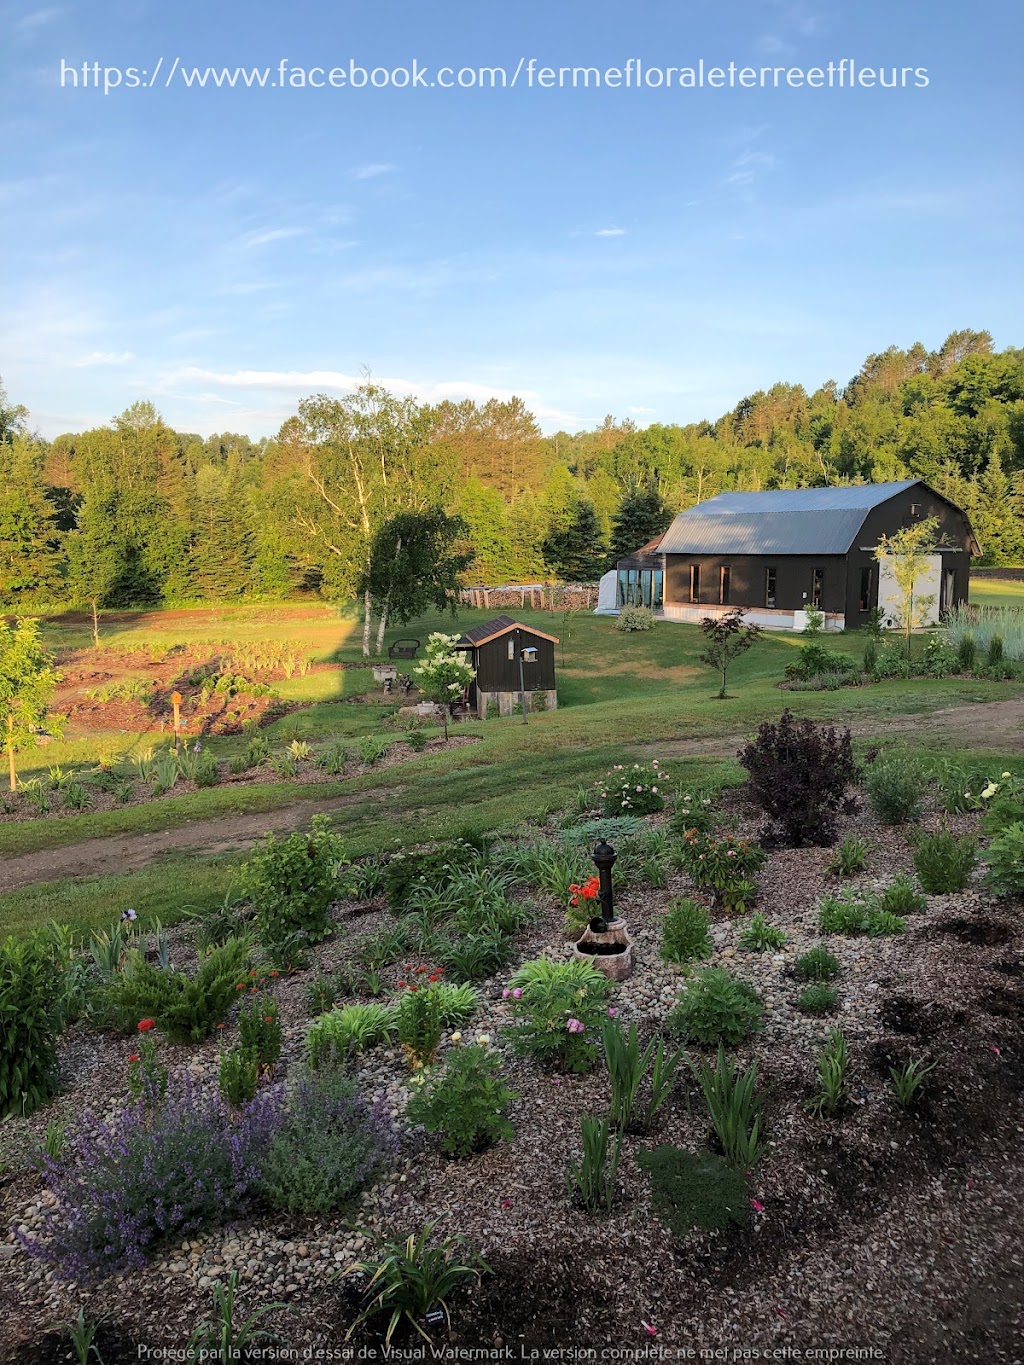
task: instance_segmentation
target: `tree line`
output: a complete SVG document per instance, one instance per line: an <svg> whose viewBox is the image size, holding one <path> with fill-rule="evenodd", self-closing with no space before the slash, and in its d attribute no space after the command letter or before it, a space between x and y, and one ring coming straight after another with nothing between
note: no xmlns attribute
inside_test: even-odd
<svg viewBox="0 0 1024 1365"><path fill-rule="evenodd" d="M448 596L454 583L544 580L587 581L661 532L675 513L721 492L923 478L969 513L987 563L1024 563L1024 349L995 350L988 332L953 332L938 350L892 348L869 357L845 388L830 382L813 392L784 382L750 395L715 421L642 427L608 417L595 430L544 436L523 400L423 404L367 382L342 399L318 394L304 399L272 440L227 433L204 438L172 429L149 402L135 402L106 426L45 441L31 434L27 413L0 393L0 603L8 610L52 604L115 607L310 593L364 603L366 645L387 625Z"/></svg>

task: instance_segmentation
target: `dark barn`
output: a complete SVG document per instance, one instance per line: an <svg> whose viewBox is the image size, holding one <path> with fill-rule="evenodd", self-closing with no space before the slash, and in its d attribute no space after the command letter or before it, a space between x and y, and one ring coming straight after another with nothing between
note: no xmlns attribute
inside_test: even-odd
<svg viewBox="0 0 1024 1365"><path fill-rule="evenodd" d="M511 715L525 692L528 707L536 710L555 709L557 702L555 671L555 647L559 642L557 638L530 628L506 616L501 616L463 633L456 647L471 651L471 659L476 677L469 694L470 709L483 719L496 707L499 715Z"/></svg>
<svg viewBox="0 0 1024 1365"><path fill-rule="evenodd" d="M935 516L939 521L939 534L917 592L934 599L931 614L935 621L948 609L968 600L971 555L980 550L965 513L919 479L894 483L745 493L723 493L678 515L658 542L618 564L618 605L633 600L634 580L641 589L661 578L665 618L695 622L740 606L750 619L768 627L802 629L808 606L825 613L827 629L853 628L866 623L870 610L880 606L888 620L894 619L898 599L888 568L873 556L880 536Z"/></svg>

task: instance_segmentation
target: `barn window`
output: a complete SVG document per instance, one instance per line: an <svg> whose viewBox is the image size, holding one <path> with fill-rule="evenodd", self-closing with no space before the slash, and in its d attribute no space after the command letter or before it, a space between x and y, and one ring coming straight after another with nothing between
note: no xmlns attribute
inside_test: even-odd
<svg viewBox="0 0 1024 1365"><path fill-rule="evenodd" d="M663 605L663 573L661 569L653 571L652 577L652 600L651 604L654 609L660 609Z"/></svg>
<svg viewBox="0 0 1024 1365"><path fill-rule="evenodd" d="M767 567L765 571L765 605L768 609L776 607L776 590L777 572L775 567Z"/></svg>
<svg viewBox="0 0 1024 1365"><path fill-rule="evenodd" d="M507 648L508 650L508 661L514 661L515 657L515 640L513 636L509 636Z"/></svg>
<svg viewBox="0 0 1024 1365"><path fill-rule="evenodd" d="M860 584L858 610L864 612L871 610L872 604L873 576L873 568L869 566L860 569Z"/></svg>
<svg viewBox="0 0 1024 1365"><path fill-rule="evenodd" d="M727 565L723 565L720 570L720 604L725 605L730 604L731 580L731 567Z"/></svg>
<svg viewBox="0 0 1024 1365"><path fill-rule="evenodd" d="M689 599L691 603L695 603L699 602L700 594L700 566L692 563L689 567Z"/></svg>
<svg viewBox="0 0 1024 1365"><path fill-rule="evenodd" d="M522 651L522 659L524 663L533 663L537 662L538 655L538 651L536 647L525 647Z"/></svg>
<svg viewBox="0 0 1024 1365"><path fill-rule="evenodd" d="M811 597L812 605L817 609L821 609L823 599L824 577L824 572L823 568L814 568L812 571L812 590Z"/></svg>
<svg viewBox="0 0 1024 1365"><path fill-rule="evenodd" d="M922 512L922 505L919 503L911 503L910 508L910 516L914 519L920 519Z"/></svg>

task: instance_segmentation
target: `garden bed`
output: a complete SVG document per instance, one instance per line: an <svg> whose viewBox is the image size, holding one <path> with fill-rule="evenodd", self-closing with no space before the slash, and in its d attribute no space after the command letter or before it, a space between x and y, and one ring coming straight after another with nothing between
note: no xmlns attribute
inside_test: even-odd
<svg viewBox="0 0 1024 1365"><path fill-rule="evenodd" d="M777 951L747 952L739 942L750 915L712 918L713 961L755 987L765 1001L765 1030L733 1054L744 1063L756 1055L766 1107L768 1148L748 1183L750 1207L740 1226L674 1238L656 1216L638 1156L664 1143L698 1150L708 1143L708 1121L684 1075L648 1134L625 1138L616 1204L608 1217L575 1208L565 1190L565 1161L579 1151L581 1115L606 1111L609 1085L602 1065L580 1075L547 1071L509 1048L514 1003L502 994L518 960L570 957L561 906L541 893L526 895L534 916L515 941L515 962L483 983L470 1032L489 1035L517 1097L510 1113L516 1137L468 1160L446 1160L424 1132L405 1130L410 1073L397 1047L378 1044L354 1064L364 1093L379 1097L400 1145L394 1165L345 1212L327 1216L254 1215L164 1247L147 1267L91 1287L67 1286L12 1238L0 1243L0 1358L43 1362L46 1330L78 1314L108 1315L109 1365L134 1345L181 1347L209 1304L209 1290L237 1268L245 1310L277 1300L293 1308L268 1320L293 1347L339 1345L353 1316L354 1296L331 1277L369 1249L373 1233L407 1234L438 1218L478 1249L493 1269L476 1294L454 1296L450 1345L520 1349L567 1346L764 1349L815 1345L875 1347L885 1360L1017 1359L1020 1302L1017 1195L1024 1046L1023 935L1019 903L996 900L975 881L963 892L932 897L901 934L876 938L828 936L827 947L839 960L837 1013L817 1019L797 1012L793 963L819 942L818 903L841 884L828 869L832 849L772 851L757 875L757 910L789 937ZM27 1236L37 1231L48 1197L41 1180L15 1156L52 1121L122 1108L134 1041L76 1025L61 1038L62 1094L29 1119L9 1122L3 1141L14 1163L0 1194L3 1221ZM696 893L683 872L657 890L638 882L616 902L635 942L636 970L611 996L621 1024L637 1023L642 1039L661 1032L684 984L684 971L660 958L662 921L673 896ZM842 818L840 834L857 833L870 843L869 863L852 883L870 892L913 868L906 832L862 812ZM340 932L316 951L316 967L333 972L351 961L366 936L395 921L380 898L339 904L332 914ZM816 1055L839 1023L852 1055L848 1099L832 1117L809 1114ZM307 996L313 969L274 982L286 1039L278 1074L297 1068L310 1018ZM888 1069L924 1055L937 1062L919 1106L907 1112L893 1102ZM164 1048L164 1062L215 1085L219 1043ZM191 931L170 931L171 960L178 968L196 963ZM975 814L943 816L928 808L922 827L976 831ZM731 815L734 837L756 836L762 820L739 804ZM400 963L382 970L386 990L395 991L407 968ZM380 1341L366 1329L356 1342Z"/></svg>

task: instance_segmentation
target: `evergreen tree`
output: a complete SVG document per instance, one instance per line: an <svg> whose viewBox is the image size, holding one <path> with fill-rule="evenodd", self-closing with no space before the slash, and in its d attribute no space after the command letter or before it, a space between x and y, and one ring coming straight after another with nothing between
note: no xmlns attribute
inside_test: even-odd
<svg viewBox="0 0 1024 1365"><path fill-rule="evenodd" d="M552 572L560 579L567 582L594 582L603 574L607 558L607 550L594 508L582 499L577 499L568 510L568 514L552 524L542 546L544 558Z"/></svg>
<svg viewBox="0 0 1024 1365"><path fill-rule="evenodd" d="M23 434L14 434L10 443L0 442L0 605L16 606L20 602L50 601L59 595L62 584L61 538L53 506L46 497L41 482L42 452Z"/></svg>
<svg viewBox="0 0 1024 1365"><path fill-rule="evenodd" d="M613 522L610 550L610 561L613 565L617 559L631 554L664 532L672 521L673 515L655 488L629 493L622 500Z"/></svg>

